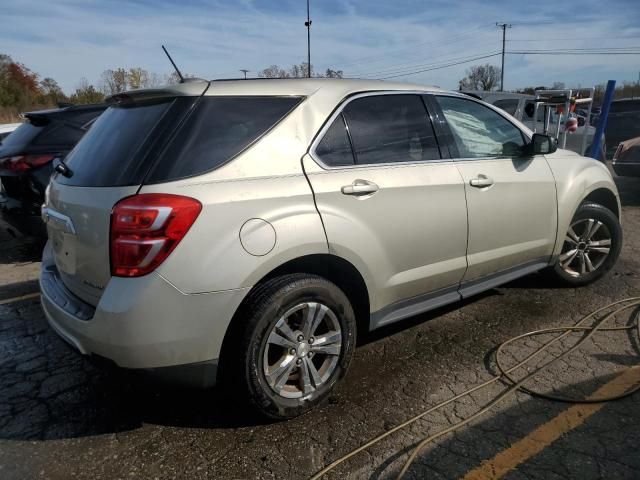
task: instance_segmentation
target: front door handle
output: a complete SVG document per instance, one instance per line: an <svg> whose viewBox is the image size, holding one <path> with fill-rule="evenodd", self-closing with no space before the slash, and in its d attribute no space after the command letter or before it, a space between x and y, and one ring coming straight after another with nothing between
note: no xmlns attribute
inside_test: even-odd
<svg viewBox="0 0 640 480"><path fill-rule="evenodd" d="M477 177L470 180L470 184L472 187L481 188L488 187L494 184L494 180L486 175L481 174L477 176Z"/></svg>
<svg viewBox="0 0 640 480"><path fill-rule="evenodd" d="M378 185L372 182L366 180L356 179L352 184L341 187L341 192L346 195L355 195L355 196L371 194L377 192L379 189Z"/></svg>

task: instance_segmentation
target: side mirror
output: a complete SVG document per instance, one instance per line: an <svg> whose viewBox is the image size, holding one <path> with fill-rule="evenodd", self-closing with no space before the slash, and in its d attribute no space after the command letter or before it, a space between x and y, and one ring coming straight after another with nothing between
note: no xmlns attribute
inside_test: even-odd
<svg viewBox="0 0 640 480"><path fill-rule="evenodd" d="M548 135L535 133L532 138L530 145L530 152L532 155L543 154L549 154L554 153L557 149L557 140Z"/></svg>

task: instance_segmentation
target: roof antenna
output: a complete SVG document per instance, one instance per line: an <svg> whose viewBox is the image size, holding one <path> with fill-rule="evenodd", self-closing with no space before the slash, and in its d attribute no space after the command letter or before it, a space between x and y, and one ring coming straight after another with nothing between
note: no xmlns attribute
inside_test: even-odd
<svg viewBox="0 0 640 480"><path fill-rule="evenodd" d="M164 52L170 61L172 65L180 79L180 83L184 83L185 80L182 74L178 68L170 55L164 45L161 45L162 48Z"/></svg>

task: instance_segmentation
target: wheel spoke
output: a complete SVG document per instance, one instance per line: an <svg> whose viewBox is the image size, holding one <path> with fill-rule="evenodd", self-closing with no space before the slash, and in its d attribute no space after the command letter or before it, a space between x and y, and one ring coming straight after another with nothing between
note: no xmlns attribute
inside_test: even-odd
<svg viewBox="0 0 640 480"><path fill-rule="evenodd" d="M560 262L563 267L567 267L574 260L578 253L578 249L572 249L565 253L560 255Z"/></svg>
<svg viewBox="0 0 640 480"><path fill-rule="evenodd" d="M296 342L297 340L295 335L287 323L285 318L282 318L276 325L276 329L280 331L286 338L292 342Z"/></svg>
<svg viewBox="0 0 640 480"><path fill-rule="evenodd" d="M301 387L304 395L311 393L314 389L311 378L310 373L310 369L306 357L304 362L303 360L299 370L300 372Z"/></svg>
<svg viewBox="0 0 640 480"><path fill-rule="evenodd" d="M588 219L586 223L586 225L583 231L583 233L582 238L585 239L587 238L590 232L594 225L595 221L592 219Z"/></svg>
<svg viewBox="0 0 640 480"><path fill-rule="evenodd" d="M602 239L604 240L592 241L588 242L588 247L603 247L607 246L607 247L611 246L611 239Z"/></svg>
<svg viewBox="0 0 640 480"><path fill-rule="evenodd" d="M287 348L296 348L296 344L292 341L284 337L275 331L272 331L268 338L267 343L272 344Z"/></svg>
<svg viewBox="0 0 640 480"><path fill-rule="evenodd" d="M311 346L311 350L317 353L323 353L329 355L339 355L341 350L341 333L337 331L331 331L321 337L317 338L315 342Z"/></svg>
<svg viewBox="0 0 640 480"><path fill-rule="evenodd" d="M310 374L314 387L317 388L323 383L321 378L311 358L307 357L304 363Z"/></svg>
<svg viewBox="0 0 640 480"><path fill-rule="evenodd" d="M275 390L278 391L282 390L282 389L289 377L295 365L294 356L292 355L288 355L284 357L281 363L275 367L273 371L268 374L269 380Z"/></svg>
<svg viewBox="0 0 640 480"><path fill-rule="evenodd" d="M587 233L584 240L588 242L599 229L603 224L603 223L599 221L595 221L595 222Z"/></svg>
<svg viewBox="0 0 640 480"><path fill-rule="evenodd" d="M607 254L610 252L610 248L606 247L590 247L589 250L591 252L597 252L603 254Z"/></svg>
<svg viewBox="0 0 640 480"><path fill-rule="evenodd" d="M574 244L578 244L579 242L579 238L578 236L573 229L573 227L570 227L567 233L567 240Z"/></svg>
<svg viewBox="0 0 640 480"><path fill-rule="evenodd" d="M308 308L303 327L303 335L307 338L314 335L313 334L327 313L328 309L325 305L314 303L309 303Z"/></svg>
<svg viewBox="0 0 640 480"><path fill-rule="evenodd" d="M590 258L587 253L584 253L583 255L586 266L587 272L591 272L595 269L592 263Z"/></svg>
<svg viewBox="0 0 640 480"><path fill-rule="evenodd" d="M580 272L581 274L585 274L586 272L586 263L584 253L582 253L579 258L580 258Z"/></svg>

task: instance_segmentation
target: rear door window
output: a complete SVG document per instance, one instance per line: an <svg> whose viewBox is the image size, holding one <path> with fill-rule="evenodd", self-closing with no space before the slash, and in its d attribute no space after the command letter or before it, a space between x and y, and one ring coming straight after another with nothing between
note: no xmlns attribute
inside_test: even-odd
<svg viewBox="0 0 640 480"><path fill-rule="evenodd" d="M413 94L372 95L355 99L348 104L343 111L351 136L357 164L374 164L404 162L416 162L441 158L433 128L421 97Z"/></svg>
<svg viewBox="0 0 640 480"><path fill-rule="evenodd" d="M346 166L354 164L354 158L343 115L339 114L333 122L316 148L315 153L326 165L335 167L338 166Z"/></svg>
<svg viewBox="0 0 640 480"><path fill-rule="evenodd" d="M2 141L2 148L17 147L22 147L27 145L46 127L40 126L35 126L27 121L20 126Z"/></svg>
<svg viewBox="0 0 640 480"><path fill-rule="evenodd" d="M300 103L301 97L252 96L240 97L204 96L199 101L194 110L176 133L174 138L149 175L145 183L156 183L188 177L211 171L229 161L256 141Z"/></svg>

